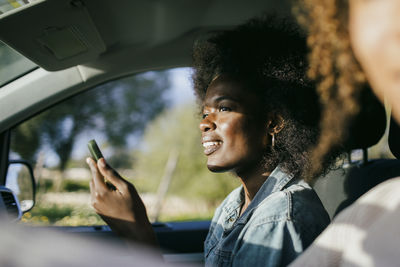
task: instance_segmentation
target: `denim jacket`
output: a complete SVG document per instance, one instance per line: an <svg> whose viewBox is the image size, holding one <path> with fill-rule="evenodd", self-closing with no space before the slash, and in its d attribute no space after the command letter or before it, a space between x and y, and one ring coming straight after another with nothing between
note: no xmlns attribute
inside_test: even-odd
<svg viewBox="0 0 400 267"><path fill-rule="evenodd" d="M286 266L298 256L324 229L330 222L329 216L323 206L315 191L304 181L287 175L278 166L265 181L244 213L240 216L240 210L244 200L244 190L242 186L232 191L217 209L212 220L209 232L205 242L205 266Z"/></svg>

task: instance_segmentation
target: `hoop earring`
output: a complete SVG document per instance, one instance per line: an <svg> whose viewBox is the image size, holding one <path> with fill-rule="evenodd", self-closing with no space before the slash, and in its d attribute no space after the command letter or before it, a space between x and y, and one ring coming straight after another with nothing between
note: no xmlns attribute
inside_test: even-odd
<svg viewBox="0 0 400 267"><path fill-rule="evenodd" d="M274 147L275 145L275 136L276 135L272 134L272 139L271 144L272 142L271 146Z"/></svg>

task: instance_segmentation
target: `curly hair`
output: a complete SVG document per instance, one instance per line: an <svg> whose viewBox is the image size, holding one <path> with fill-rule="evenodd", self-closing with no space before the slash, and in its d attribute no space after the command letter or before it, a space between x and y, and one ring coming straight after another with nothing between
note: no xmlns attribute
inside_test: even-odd
<svg viewBox="0 0 400 267"><path fill-rule="evenodd" d="M308 31L307 43L311 50L309 57L310 68L308 72L308 76L317 82L317 88L323 108L322 112L321 129L321 134L317 145L312 153L311 159L314 164L310 170L311 174L319 171L322 167L321 159L325 157L331 149L338 146L342 140L346 138L347 133L346 129L351 121L359 111L358 98L362 89L365 88L366 79L357 61L354 56L351 48L348 27L348 0L298 0L293 12L297 15L299 23L305 27Z"/></svg>
<svg viewBox="0 0 400 267"><path fill-rule="evenodd" d="M287 19L280 19L265 16L252 20L232 30L216 33L206 40L200 41L195 44L193 52L193 64L194 68L193 79L194 88L199 104L203 101L208 87L215 76L222 74L228 74L244 84L248 91L257 95L262 107L263 119L268 117L268 114L280 114L285 122L285 126L275 137L275 146L265 151L264 164L266 170L271 170L279 164L286 171L291 174L299 175L310 166L310 156L308 151L314 146L317 140L320 109L317 95L313 86L306 77L306 63L307 47L305 38L297 27ZM327 167L332 160L326 160L324 166Z"/></svg>

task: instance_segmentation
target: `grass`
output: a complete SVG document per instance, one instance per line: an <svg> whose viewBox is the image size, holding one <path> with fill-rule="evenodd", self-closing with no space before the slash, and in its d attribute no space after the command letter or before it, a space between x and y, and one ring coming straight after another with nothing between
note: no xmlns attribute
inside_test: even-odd
<svg viewBox="0 0 400 267"><path fill-rule="evenodd" d="M25 213L22 218L22 222L37 225L79 226L98 225L105 225L104 221L98 216L90 205L89 200L89 181L85 180L63 179L59 187L59 192L56 191L52 180L46 179L40 180L41 186L37 196L37 201L34 208L29 212ZM161 222L171 222L192 221L209 220L213 217L214 207L209 205L207 209L196 207L197 200L195 201L184 198L182 202L186 205L183 208L179 206L172 209L168 209L168 204L166 204L158 219ZM148 213L151 218L150 210L148 210Z"/></svg>
<svg viewBox="0 0 400 267"><path fill-rule="evenodd" d="M90 207L89 203L84 203L77 205L70 204L50 203L42 201L39 197L39 200L31 211L24 214L21 221L25 223L40 225L75 226L105 225L105 223L95 212L92 207ZM162 212L157 220L160 222L171 222L194 221L210 220L213 215L214 209L198 211L194 207L193 210L180 213L174 213Z"/></svg>
<svg viewBox="0 0 400 267"><path fill-rule="evenodd" d="M48 205L38 205L34 207L31 211L24 214L21 221L27 223L38 225L51 225L74 226L93 225L97 225L104 224L104 221L95 213L93 209L85 205L81 205L77 206L67 205L52 204Z"/></svg>
<svg viewBox="0 0 400 267"><path fill-rule="evenodd" d="M89 182L87 181L83 181L67 180L67 179L62 182L62 186L61 191L66 192L72 192L85 191L85 192L89 191Z"/></svg>
<svg viewBox="0 0 400 267"><path fill-rule="evenodd" d="M47 206L37 206L31 211L24 214L21 221L24 223L39 225L48 225L71 226L78 226L101 225L105 224L103 220L89 207L85 206L77 206L52 204ZM162 214L158 221L163 222L172 222L195 221L211 220L213 213L211 211L203 214L189 213L176 215Z"/></svg>
<svg viewBox="0 0 400 267"><path fill-rule="evenodd" d="M167 214L162 214L159 219L160 222L175 222L194 221L200 221L211 220L213 215L213 212L208 212L210 213L201 214L197 214L191 213L193 214L187 214L175 215L175 216Z"/></svg>

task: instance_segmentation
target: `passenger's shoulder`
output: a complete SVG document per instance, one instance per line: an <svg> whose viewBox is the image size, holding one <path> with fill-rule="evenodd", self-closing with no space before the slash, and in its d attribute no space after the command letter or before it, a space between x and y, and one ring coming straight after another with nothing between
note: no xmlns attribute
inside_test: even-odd
<svg viewBox="0 0 400 267"><path fill-rule="evenodd" d="M390 214L397 209L400 204L400 177L396 177L377 185L362 196L355 202L339 214L335 219L334 223L351 222L355 223L357 222L362 223L365 227L372 224L386 214Z"/></svg>
<svg viewBox="0 0 400 267"><path fill-rule="evenodd" d="M400 177L396 177L382 183L376 186L369 191L357 200L356 203L372 203L381 205L387 208L393 207L397 207L400 202Z"/></svg>

